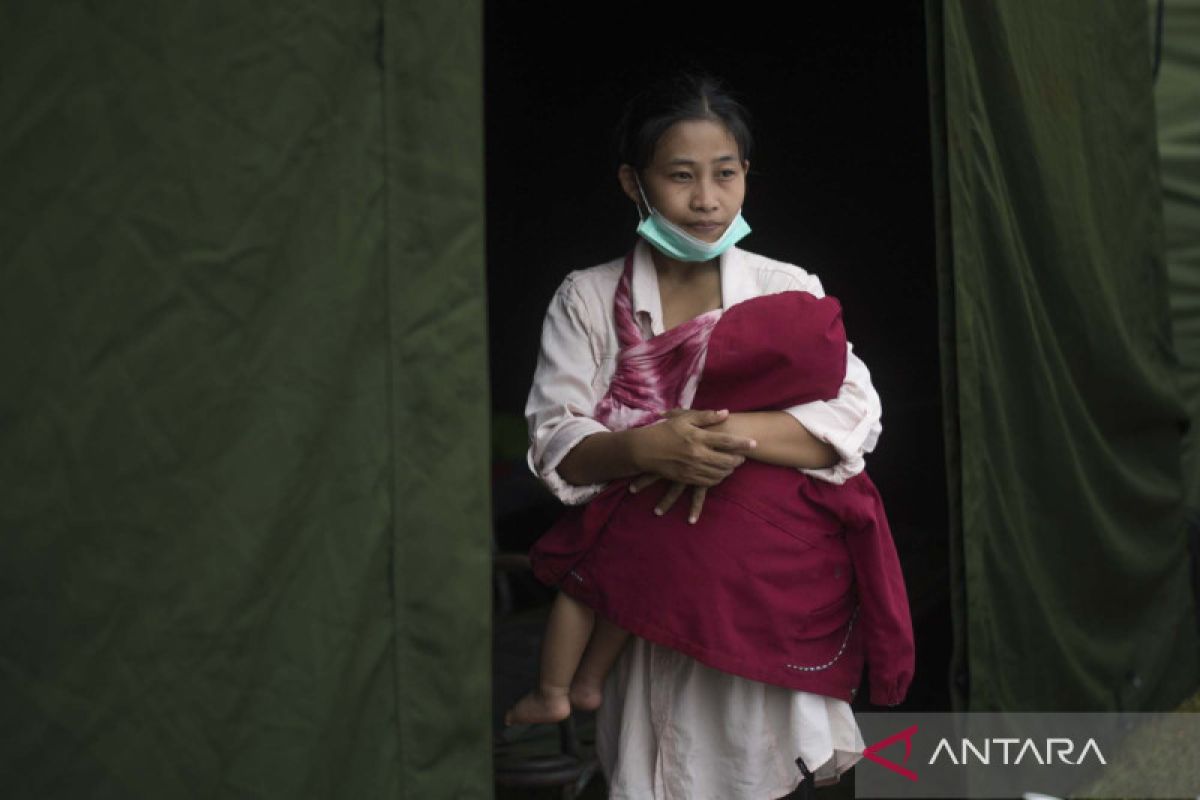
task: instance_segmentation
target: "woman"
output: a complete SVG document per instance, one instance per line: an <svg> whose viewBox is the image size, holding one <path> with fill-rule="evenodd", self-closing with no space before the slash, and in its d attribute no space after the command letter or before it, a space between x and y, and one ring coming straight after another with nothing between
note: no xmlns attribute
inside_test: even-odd
<svg viewBox="0 0 1200 800"><path fill-rule="evenodd" d="M661 478L670 484L657 509L664 513L686 492L690 516L702 515L705 493L748 459L794 467L823 480L840 484L863 470L862 454L873 448L881 430L879 402L865 366L847 349L846 378L836 398L776 411L715 416L715 409L675 409L663 423L612 431L591 416L612 377L619 345L612 309L624 258L569 274L550 304L543 330L542 348L526 410L531 432L530 467L565 504L579 505L598 495L610 480L634 477L638 490ZM863 742L846 700L771 685L713 669L675 650L634 637L624 648L605 680L598 715L597 748L614 798L708 798L761 800L791 793L810 769L819 783L831 782L860 758ZM742 251L732 245L749 231L741 215L751 138L741 107L709 78L685 76L655 85L630 102L618 131L621 187L639 211L641 240L632 252L632 307L644 337L658 336L693 318L759 295L798 289L822 297L821 282L798 267Z"/></svg>

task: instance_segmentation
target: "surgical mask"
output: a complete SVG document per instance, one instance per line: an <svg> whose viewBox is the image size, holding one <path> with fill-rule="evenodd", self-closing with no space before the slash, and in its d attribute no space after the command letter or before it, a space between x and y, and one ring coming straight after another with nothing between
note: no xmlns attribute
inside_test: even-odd
<svg viewBox="0 0 1200 800"><path fill-rule="evenodd" d="M640 221L636 232L667 256L681 261L696 262L708 261L719 256L752 231L742 216L740 208L736 217L717 241L710 243L697 238L665 218L659 211L652 209L638 178L635 173L638 188L646 208L651 210L649 216L644 216L638 207Z"/></svg>

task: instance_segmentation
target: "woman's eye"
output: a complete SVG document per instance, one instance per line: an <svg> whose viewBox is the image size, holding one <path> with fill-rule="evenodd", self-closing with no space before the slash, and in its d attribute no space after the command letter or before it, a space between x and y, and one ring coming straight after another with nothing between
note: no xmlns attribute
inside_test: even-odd
<svg viewBox="0 0 1200 800"><path fill-rule="evenodd" d="M689 179L691 177L689 173L683 172L676 172L671 174L672 178L683 180Z"/></svg>
<svg viewBox="0 0 1200 800"><path fill-rule="evenodd" d="M726 178L730 178L734 177L736 173L735 170L729 169L725 169L727 170L723 170L719 173L721 177Z"/></svg>

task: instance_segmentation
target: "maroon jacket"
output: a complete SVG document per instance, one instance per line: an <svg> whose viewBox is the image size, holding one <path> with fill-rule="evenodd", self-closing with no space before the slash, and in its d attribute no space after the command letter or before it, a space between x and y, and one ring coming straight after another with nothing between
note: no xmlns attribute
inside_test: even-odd
<svg viewBox="0 0 1200 800"><path fill-rule="evenodd" d="M867 663L871 702L893 706L905 697L914 669L913 635L904 581L879 493L864 472L837 486L795 470L749 459L708 492L699 521L689 525L685 497L660 519L652 512L663 491L628 492L629 479L615 480L585 506L568 508L558 522L534 544L530 556L537 579L568 593L627 631L692 656L711 667L771 684L851 701ZM846 343L838 301L795 290L746 300L726 310L713 328L693 408L727 408L732 412L770 410L836 396L845 374Z"/></svg>

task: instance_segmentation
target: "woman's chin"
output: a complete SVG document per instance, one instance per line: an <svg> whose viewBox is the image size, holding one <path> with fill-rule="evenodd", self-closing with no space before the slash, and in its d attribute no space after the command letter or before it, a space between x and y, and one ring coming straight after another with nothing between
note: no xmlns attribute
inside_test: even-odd
<svg viewBox="0 0 1200 800"><path fill-rule="evenodd" d="M699 240L709 244L717 242L728 226L724 226L716 228L704 230L705 229L687 228L689 234Z"/></svg>

